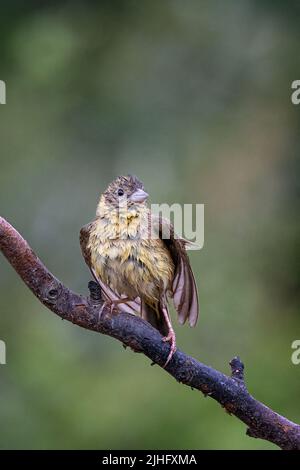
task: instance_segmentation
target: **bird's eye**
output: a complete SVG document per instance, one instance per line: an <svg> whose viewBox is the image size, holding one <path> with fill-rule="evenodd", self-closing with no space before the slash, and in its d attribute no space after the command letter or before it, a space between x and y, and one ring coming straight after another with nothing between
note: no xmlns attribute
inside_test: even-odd
<svg viewBox="0 0 300 470"><path fill-rule="evenodd" d="M119 188L117 192L118 196L123 196L124 194L124 190L121 188Z"/></svg>

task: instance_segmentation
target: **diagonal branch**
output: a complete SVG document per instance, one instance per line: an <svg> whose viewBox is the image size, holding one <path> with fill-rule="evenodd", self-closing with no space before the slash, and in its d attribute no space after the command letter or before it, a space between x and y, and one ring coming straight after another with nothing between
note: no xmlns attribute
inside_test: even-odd
<svg viewBox="0 0 300 470"><path fill-rule="evenodd" d="M4 219L0 217L0 250L33 293L44 305L59 316L81 327L114 337L135 351L142 352L154 362L161 366L165 363L169 350L169 345L163 342L160 333L148 323L142 319L126 313L112 314L105 307L99 320L99 313L102 303L94 284L90 284L91 297L87 298L71 291L52 275L34 253L19 233ZM244 381L244 367L240 359L236 357L230 362L232 374L231 378L178 350L166 368L167 372L179 382L198 390L219 402L229 413L234 415L248 426L247 435L267 440L286 450L295 449L300 450L300 426L283 417L252 397L247 390Z"/></svg>

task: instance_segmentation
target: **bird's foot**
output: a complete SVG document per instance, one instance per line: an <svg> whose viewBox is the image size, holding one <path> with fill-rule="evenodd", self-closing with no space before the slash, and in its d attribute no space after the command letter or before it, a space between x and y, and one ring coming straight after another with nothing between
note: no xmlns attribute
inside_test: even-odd
<svg viewBox="0 0 300 470"><path fill-rule="evenodd" d="M176 336L174 331L171 327L168 334L165 338L164 336L163 341L165 342L169 342L170 344L170 351L167 360L164 365L163 368L165 368L172 358L174 354L176 351Z"/></svg>
<svg viewBox="0 0 300 470"><path fill-rule="evenodd" d="M115 308L117 311L117 306L122 304L126 304L127 301L131 299L127 298L121 298L123 299L111 300L105 300L102 305L100 311L99 309L98 320L100 321L101 316L103 312L104 308L108 308L110 313L110 315L112 315Z"/></svg>
<svg viewBox="0 0 300 470"><path fill-rule="evenodd" d="M110 305L110 301L109 303L106 299L104 302L103 300L103 303L99 311L98 316L98 322L100 322L101 317L103 313L104 308L111 306Z"/></svg>

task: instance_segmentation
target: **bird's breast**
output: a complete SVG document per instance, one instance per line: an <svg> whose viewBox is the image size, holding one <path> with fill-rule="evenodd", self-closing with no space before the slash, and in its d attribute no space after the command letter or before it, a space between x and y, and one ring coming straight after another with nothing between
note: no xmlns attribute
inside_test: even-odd
<svg viewBox="0 0 300 470"><path fill-rule="evenodd" d="M127 230L128 234L127 238L113 238L111 235L116 233L116 227L111 227L112 224L102 223L91 232L89 246L91 253L91 264L97 276L119 294L123 294L135 297L142 295L149 297L158 297L158 292L162 289L169 289L174 275L174 265L168 250L160 239L149 239L141 237L141 231L134 219Z"/></svg>

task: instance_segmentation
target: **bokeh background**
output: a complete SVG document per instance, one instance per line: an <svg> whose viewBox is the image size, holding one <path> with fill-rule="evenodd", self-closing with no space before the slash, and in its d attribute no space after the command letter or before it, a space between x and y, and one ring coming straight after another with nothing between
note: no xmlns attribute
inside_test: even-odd
<svg viewBox="0 0 300 470"><path fill-rule="evenodd" d="M291 341L300 338L299 295L299 138L300 108L291 104L291 82L299 78L299 1L170 1L9 1L1 3L0 28L0 79L7 81L7 105L0 105L0 212L21 232L53 273L73 289L86 294L90 275L82 259L78 239L79 228L93 218L99 194L116 175L133 173L143 180L153 202L205 203L205 244L203 250L191 252L191 260L197 279L201 300L201 317L196 330L175 323L179 348L228 374L228 361L238 353L245 362L248 388L257 398L294 421L300 421L300 366L291 364ZM7 365L0 366L0 448L75 449L148 449L268 449L276 446L245 436L245 425L224 412L217 403L177 383L158 367L151 367L148 359L123 349L120 343L61 321L33 297L2 256L0 262L0 337L7 344Z"/></svg>

